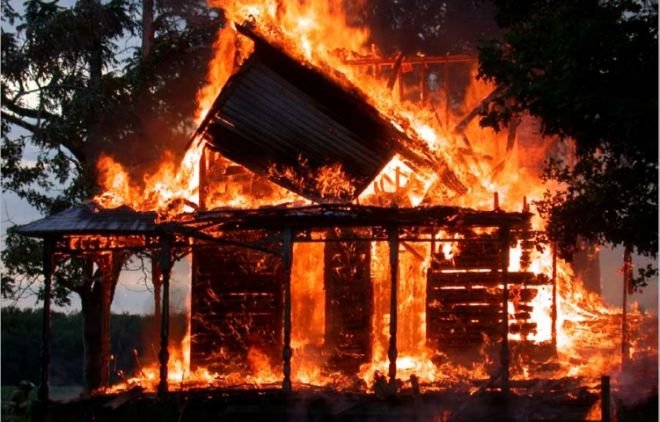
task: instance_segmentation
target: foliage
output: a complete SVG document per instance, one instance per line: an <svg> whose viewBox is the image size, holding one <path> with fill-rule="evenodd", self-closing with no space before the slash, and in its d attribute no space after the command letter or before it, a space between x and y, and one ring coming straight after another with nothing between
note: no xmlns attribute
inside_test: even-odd
<svg viewBox="0 0 660 422"><path fill-rule="evenodd" d="M40 378L41 310L33 309L3 308L1 313L2 321L2 342L1 347L2 385L14 385L25 378L37 384ZM121 371L127 375L135 374L138 370L133 352L135 350L142 365L152 364L157 361L158 341L159 324L150 316L126 314L112 314L111 319L111 350L114 357L112 369L114 381L119 381L118 372ZM65 314L54 312L52 316L51 378L53 385L83 385L83 342L81 336L83 319L81 313ZM184 338L186 327L186 318L184 314L173 314L171 318L170 344L177 344Z"/></svg>
<svg viewBox="0 0 660 422"><path fill-rule="evenodd" d="M493 19L493 9L491 3L481 1L449 0L440 2L433 0L393 1L368 1L363 19L371 30L372 41L388 55L400 52L411 55L421 52L428 54L462 53L474 53L479 40L485 37L491 37L499 33L499 29Z"/></svg>
<svg viewBox="0 0 660 422"><path fill-rule="evenodd" d="M629 247L644 255L656 257L657 253L658 227L657 187L658 171L658 84L657 3L620 0L529 1L495 0L498 23L507 31L502 39L491 40L480 49L480 75L506 88L506 95L485 111L482 124L497 128L509 121L515 113L527 112L542 119L544 134L575 139L577 156L573 167L568 163L550 162L545 173L546 180L558 181L568 188L563 192L547 194L538 205L541 212L549 217L549 232L559 240L565 254L571 255L577 236L596 242Z"/></svg>
<svg viewBox="0 0 660 422"><path fill-rule="evenodd" d="M147 55L142 54L139 41L142 22L139 10L142 3L135 0L80 0L67 7L58 1L27 0L19 11L3 0L1 105L2 121L2 191L12 191L46 216L91 198L96 190L96 160L102 152L111 155L128 167L135 179L140 180L143 172L149 172L166 150L172 151L176 157L183 153L188 140L195 104L195 92L203 85L214 36L223 19L218 12L209 10L204 1L169 0L156 2L153 26L153 43ZM8 230L2 257L5 266L2 276L2 294L5 298L22 292L38 279L41 266L41 249L36 241L18 238L13 230ZM80 266L68 264L59 268L55 285L58 300L64 304L70 287L79 284Z"/></svg>

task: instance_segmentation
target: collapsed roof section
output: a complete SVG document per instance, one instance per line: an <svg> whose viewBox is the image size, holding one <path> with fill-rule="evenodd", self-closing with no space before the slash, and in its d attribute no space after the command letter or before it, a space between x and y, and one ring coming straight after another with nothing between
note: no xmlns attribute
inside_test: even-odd
<svg viewBox="0 0 660 422"><path fill-rule="evenodd" d="M297 61L269 43L246 27L237 26L240 32L255 41L254 52L237 73L231 77L217 98L198 130L210 146L228 158L288 189L316 202L347 202L356 198L380 172L396 153L428 165L432 161L410 150L409 145L416 144L390 122L385 119L354 90L343 87L318 70ZM327 189L328 178L336 185L339 189Z"/></svg>

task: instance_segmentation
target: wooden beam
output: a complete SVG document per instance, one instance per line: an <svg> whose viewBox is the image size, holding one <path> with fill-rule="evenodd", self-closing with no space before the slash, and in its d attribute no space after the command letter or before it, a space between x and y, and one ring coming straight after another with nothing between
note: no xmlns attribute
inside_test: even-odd
<svg viewBox="0 0 660 422"><path fill-rule="evenodd" d="M388 351L389 367L388 374L389 378L389 382L393 392L396 391L396 370L397 372L396 361L398 356L397 347L397 311L398 305L397 301L398 279L399 249L398 227L394 226L388 229L388 234L390 273L391 282L390 301L389 347Z"/></svg>
<svg viewBox="0 0 660 422"><path fill-rule="evenodd" d="M394 63L394 68L393 66L392 74L389 79L387 85L388 90L392 90L396 82L400 72L400 67L405 54L401 53L400 53L396 59Z"/></svg>
<svg viewBox="0 0 660 422"><path fill-rule="evenodd" d="M610 407L610 376L602 376L601 379L601 422L611 422Z"/></svg>
<svg viewBox="0 0 660 422"><path fill-rule="evenodd" d="M552 245L552 298L551 319L552 317L551 326L552 344L556 354L557 342L557 242L553 240Z"/></svg>
<svg viewBox="0 0 660 422"><path fill-rule="evenodd" d="M404 59L403 63L414 65L445 64L448 63L471 63L477 61L477 57L466 55L446 55L444 56L411 56ZM344 64L360 66L365 65L388 66L393 66L396 62L398 56L396 57L383 58L377 57L370 57L344 60Z"/></svg>
<svg viewBox="0 0 660 422"><path fill-rule="evenodd" d="M469 124L480 112L486 108L489 103L499 97L504 91L503 87L498 86L475 107L454 127L453 132L456 133L462 133Z"/></svg>
<svg viewBox="0 0 660 422"><path fill-rule="evenodd" d="M510 356L508 338L509 331L508 316L508 302L509 298L508 283L509 249L509 228L505 226L500 228L501 265L500 272L501 270L502 294L503 313L502 332L501 364L502 372L502 392L506 394L509 392L509 383L510 373L509 369L510 361Z"/></svg>
<svg viewBox="0 0 660 422"><path fill-rule="evenodd" d="M110 383L111 353L111 336L110 329L111 305L113 297L115 280L113 268L115 252L97 254L96 262L99 267L101 274L102 289L101 306L102 317L101 322L101 355L102 359L101 372L102 370L100 385L103 387L109 387Z"/></svg>
<svg viewBox="0 0 660 422"><path fill-rule="evenodd" d="M292 228L288 227L283 230L282 236L283 246L282 256L284 269L284 298L283 321L283 349L282 353L283 363L283 378L282 388L285 393L289 393L292 391L291 372L291 359L292 355L291 340L291 328L292 324L291 309L291 275L293 247L293 233Z"/></svg>
<svg viewBox="0 0 660 422"><path fill-rule="evenodd" d="M160 264L162 276L162 298L161 321L161 337L159 357L160 365L160 378L158 388L158 395L162 398L168 393L168 368L169 352L168 348L169 336L169 290L172 264L171 255L171 240L166 236L161 238L160 259Z"/></svg>
<svg viewBox="0 0 660 422"><path fill-rule="evenodd" d="M626 246L624 250L623 275L622 304L622 324L621 345L622 367L623 372L626 368L627 362L629 358L628 329L627 322L627 295L629 294L632 284L633 271L632 262L632 248Z"/></svg>

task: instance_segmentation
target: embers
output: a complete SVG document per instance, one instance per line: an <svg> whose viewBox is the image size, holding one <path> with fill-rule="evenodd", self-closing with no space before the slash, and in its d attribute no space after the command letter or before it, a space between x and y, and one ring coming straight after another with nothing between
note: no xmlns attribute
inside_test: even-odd
<svg viewBox="0 0 660 422"><path fill-rule="evenodd" d="M248 366L262 364L275 367L280 359L282 337L282 290L284 274L280 260L272 255L241 247L209 245L208 247L197 247L193 261L191 343L191 364L214 368L221 366L225 372L237 371L243 373L252 372L256 369Z"/></svg>

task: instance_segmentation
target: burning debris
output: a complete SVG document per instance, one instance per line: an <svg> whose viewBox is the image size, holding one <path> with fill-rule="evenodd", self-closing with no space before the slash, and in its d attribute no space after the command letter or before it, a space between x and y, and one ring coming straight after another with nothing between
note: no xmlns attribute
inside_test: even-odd
<svg viewBox="0 0 660 422"><path fill-rule="evenodd" d="M91 209L85 206L24 227L22 233L46 238L54 254L105 253L111 250L149 249L160 256L164 282L175 257L192 253L191 332L182 348L168 355L167 326L167 283L163 295L163 339L159 367L143 368L141 376L105 391L114 391L136 385L165 394L168 388L271 386L280 383L286 392L305 386L328 386L343 391L373 391L386 397L403 390L418 394L433 391L460 391L472 397L486 390L530 394L599 387L601 374L618 374L619 363L611 355L621 348L621 313L584 289L550 242L540 243L544 222L528 211L527 198L539 198L544 189L537 175L518 169L517 126L502 134L484 132L464 116L438 117L436 104L416 105L392 94L376 70L389 65L394 82L404 59L349 59L330 53L340 47L364 54L365 31L348 27L341 13L295 2L275 11L266 4L248 8L224 1L229 18L244 25L229 24L221 31L212 75L215 99L201 95L200 115L205 115L180 166L167 165L144 180L144 189L134 188L121 167L108 156L100 159L101 184L105 189ZM656 339L633 335L627 358L640 361L657 354ZM473 83L468 118L486 95L498 89ZM637 310L628 315L629 330L639 329L653 319ZM337 38L335 47L325 44L341 27L347 38ZM586 408L599 408L591 395Z"/></svg>

